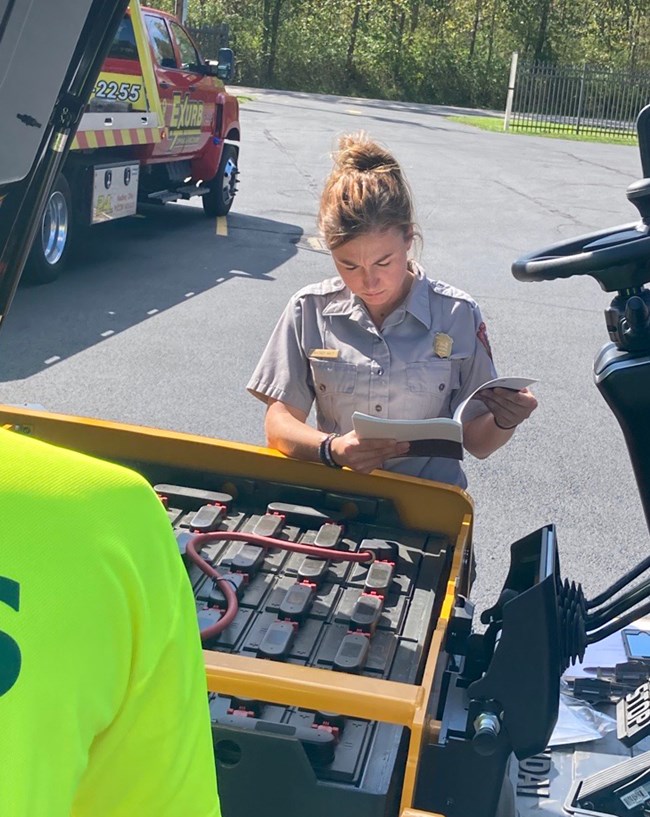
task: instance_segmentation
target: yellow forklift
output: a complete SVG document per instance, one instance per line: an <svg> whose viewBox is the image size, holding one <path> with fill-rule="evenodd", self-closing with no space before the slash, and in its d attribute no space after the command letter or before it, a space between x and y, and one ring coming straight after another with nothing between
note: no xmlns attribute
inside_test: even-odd
<svg viewBox="0 0 650 817"><path fill-rule="evenodd" d="M554 525L547 525L511 545L511 567L496 605L483 613L481 632L474 625L471 599L473 504L459 488L381 472L368 476L287 459L272 450L195 436L0 405L0 426L128 466L145 475L164 503L193 587L203 644L223 817L330 817L335 813L367 817L513 817L518 811L512 767L545 751L557 718L561 675L590 645L647 611L650 586L626 587L650 566L650 559L640 563L596 599L586 600L579 584L562 578ZM33 71L29 116L47 126L30 129L13 125L23 103L1 89L30 80L29 31L18 59L6 69L0 91L6 123L4 144L15 158L0 165L0 321L9 307L49 192L69 149L106 51L126 8L126 0L79 0L60 33L47 84ZM615 296L605 316L610 340L596 359L596 382L624 430L649 524L650 507L650 295L643 285L650 280L650 178L645 178L627 191L641 213L641 222L556 245L518 260L512 270L520 280L542 280L588 273ZM634 768L603 781L572 781L565 808L572 814L643 814L612 793L616 785L628 794L650 767L650 759L637 754ZM650 108L638 118L644 175L650 176ZM643 718L628 723L628 740L645 736ZM10 3L0 44L1 58L11 26ZM43 2L43 26L54 12Z"/></svg>

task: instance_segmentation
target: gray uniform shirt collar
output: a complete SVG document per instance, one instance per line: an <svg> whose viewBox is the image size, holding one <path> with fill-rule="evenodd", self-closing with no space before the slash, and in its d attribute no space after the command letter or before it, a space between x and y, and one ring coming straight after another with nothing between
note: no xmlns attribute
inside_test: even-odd
<svg viewBox="0 0 650 817"><path fill-rule="evenodd" d="M429 283L425 277L422 269L415 261L409 260L409 267L415 276L411 289L405 301L392 312L386 324L394 325L402 320L407 312L414 316L427 329L431 329L432 319L429 292ZM340 291L322 310L323 316L346 316L357 321L367 317L367 310L361 299L350 291L339 278L340 284ZM338 280L334 285L338 287Z"/></svg>

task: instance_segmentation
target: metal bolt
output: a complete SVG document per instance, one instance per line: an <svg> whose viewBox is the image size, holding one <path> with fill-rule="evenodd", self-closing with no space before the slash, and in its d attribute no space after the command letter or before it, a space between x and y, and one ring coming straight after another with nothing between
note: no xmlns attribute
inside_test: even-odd
<svg viewBox="0 0 650 817"><path fill-rule="evenodd" d="M495 753L497 738L501 727L499 719L497 715L491 712L481 712L476 718L473 725L475 732L472 740L475 751L479 754L485 756Z"/></svg>

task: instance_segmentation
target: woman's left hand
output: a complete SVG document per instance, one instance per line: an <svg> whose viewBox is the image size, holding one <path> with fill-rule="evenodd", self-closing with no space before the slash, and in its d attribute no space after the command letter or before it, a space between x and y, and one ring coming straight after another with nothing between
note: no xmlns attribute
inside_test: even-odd
<svg viewBox="0 0 650 817"><path fill-rule="evenodd" d="M527 387L519 391L502 388L494 388L481 391L480 397L493 414L496 424L503 429L514 428L528 418L537 407L539 402Z"/></svg>

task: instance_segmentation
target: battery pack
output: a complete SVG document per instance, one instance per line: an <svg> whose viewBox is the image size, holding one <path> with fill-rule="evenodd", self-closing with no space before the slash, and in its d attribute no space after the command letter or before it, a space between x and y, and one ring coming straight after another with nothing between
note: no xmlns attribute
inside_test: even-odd
<svg viewBox="0 0 650 817"><path fill-rule="evenodd" d="M371 551L375 559L353 563L235 542L220 543L213 560L218 571L245 577L238 586L239 610L230 626L206 648L258 659L262 678L266 662L311 666L332 674L323 684L334 688L341 674L416 684L449 575L450 546L441 535L410 531L375 523L374 518L346 521L345 527L332 519L329 508L289 502L284 499L256 504L254 493L245 493L249 504L234 501L220 523L222 529L254 533L345 552ZM399 788L408 742L408 730L391 724L341 716L334 712L317 712L258 700L252 705L229 696L213 694L209 697L223 813L263 814L267 817L304 817L304 803L309 803L310 817L331 817L332 813L358 817L394 817L398 814ZM193 581L202 625L208 623L220 590L199 576ZM290 785L283 785L288 769L292 769Z"/></svg>
<svg viewBox="0 0 650 817"><path fill-rule="evenodd" d="M273 497L262 483L240 485L236 477L227 479L238 499L225 504L219 490L185 488L168 480L157 487L182 514L171 516L181 552L197 530L239 531L350 553L371 551L374 559L353 563L235 541L207 542L200 552L230 582L238 597L239 610L228 627L203 648L257 659L263 679L266 665L284 663L323 669L325 686L332 689L341 675L417 684L449 576L451 547L441 534L408 530L387 524L384 506L351 497L347 504L337 495L337 507L371 508L372 515L340 523L332 519L331 507L315 504L317 492L303 492L311 504L290 501L291 490L278 484L281 500ZM209 699L223 813L263 814L267 817L304 817L306 802L311 817L397 817L409 733L404 727L269 702L212 693ZM188 560L187 567L197 601L197 613L201 629L215 623L224 613L225 598L219 587Z"/></svg>

